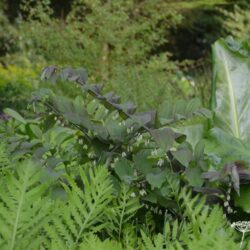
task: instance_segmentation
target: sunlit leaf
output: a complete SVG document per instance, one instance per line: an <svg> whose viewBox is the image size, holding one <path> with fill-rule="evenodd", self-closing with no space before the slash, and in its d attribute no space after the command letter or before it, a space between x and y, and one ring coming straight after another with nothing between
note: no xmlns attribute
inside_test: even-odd
<svg viewBox="0 0 250 250"><path fill-rule="evenodd" d="M239 139L246 141L250 140L250 86L250 65L249 48L243 43L239 43L229 38L228 40L219 39L213 46L213 73L212 96L212 107L215 112L215 125Z"/></svg>

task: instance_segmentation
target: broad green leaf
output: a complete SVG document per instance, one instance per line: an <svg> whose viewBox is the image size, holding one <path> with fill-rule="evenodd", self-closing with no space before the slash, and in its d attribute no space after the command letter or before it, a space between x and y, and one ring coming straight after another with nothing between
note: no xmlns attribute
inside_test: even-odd
<svg viewBox="0 0 250 250"><path fill-rule="evenodd" d="M28 123L27 122L20 114L13 110L9 108L5 108L7 109L4 109L4 113L11 116L12 117L20 122L24 124Z"/></svg>
<svg viewBox="0 0 250 250"><path fill-rule="evenodd" d="M107 109L103 106L99 106L95 114L95 119L97 120L101 120L105 119L105 118L109 113L108 109Z"/></svg>
<svg viewBox="0 0 250 250"><path fill-rule="evenodd" d="M194 151L194 156L196 161L198 161L204 158L204 153L205 145L203 140L200 140L196 145Z"/></svg>
<svg viewBox="0 0 250 250"><path fill-rule="evenodd" d="M158 118L161 125L165 125L169 123L173 122L174 118L174 112L173 103L171 101L167 100L160 105L157 114Z"/></svg>
<svg viewBox="0 0 250 250"><path fill-rule="evenodd" d="M178 136L177 135L172 129L168 128L165 128L161 129L155 129L150 131L151 134L155 140L159 147L166 151L170 149L172 146L175 140Z"/></svg>
<svg viewBox="0 0 250 250"><path fill-rule="evenodd" d="M182 134L186 135L186 141L190 143L194 150L197 144L203 137L204 128L203 124L195 124L193 125L182 126L180 127L174 128L175 131Z"/></svg>
<svg viewBox="0 0 250 250"><path fill-rule="evenodd" d="M78 76L79 76L80 80L84 83L86 83L88 79L88 75L86 69L82 68L78 68L74 70L74 74Z"/></svg>
<svg viewBox="0 0 250 250"><path fill-rule="evenodd" d="M205 140L205 152L211 159L211 157L215 159L216 161L214 165L215 165L219 168L224 166L225 164L237 161L241 161L245 162L249 164L250 162L250 147L249 143L244 143L240 140L218 128L214 128L209 131L209 132L207 136L207 140Z"/></svg>
<svg viewBox="0 0 250 250"><path fill-rule="evenodd" d="M68 139L73 137L75 133L75 131L69 128L60 127L56 127L48 133L49 138L48 139L50 140L51 144L60 146L64 141L68 140Z"/></svg>
<svg viewBox="0 0 250 250"><path fill-rule="evenodd" d="M202 171L199 167L195 166L195 167L192 168L192 167L187 168L185 172L185 176L191 186L200 187L204 183L204 179L202 179Z"/></svg>
<svg viewBox="0 0 250 250"><path fill-rule="evenodd" d="M107 121L105 123L106 128L110 136L110 139L117 142L123 142L125 138L126 134L126 130L124 126L119 126L118 122L113 120L114 119L107 119Z"/></svg>
<svg viewBox="0 0 250 250"><path fill-rule="evenodd" d="M175 102L167 100L162 103L159 108L157 116L158 116L159 123L162 125L166 125L175 122L179 120L183 120L195 116L210 118L211 118L211 111L208 110L204 108L201 108L201 103L199 99L192 99L189 101L179 100Z"/></svg>
<svg viewBox="0 0 250 250"><path fill-rule="evenodd" d="M166 172L164 171L159 170L161 169L155 169L154 171L146 175L147 182L148 181L151 185L151 186L156 188L160 188L164 182L165 180L166 182Z"/></svg>
<svg viewBox="0 0 250 250"><path fill-rule="evenodd" d="M86 128L91 130L93 126L93 125L88 116L88 114L85 108L77 101L73 101L68 98L64 97L56 98L58 97L53 97L52 99L53 103L57 109L57 110L61 112L64 117L69 121L75 124L83 126Z"/></svg>
<svg viewBox="0 0 250 250"><path fill-rule="evenodd" d="M221 39L214 44L212 49L213 55L213 68L212 91L212 108L215 112L215 125L237 138L245 141L249 141L250 137L250 65L249 48L243 43L239 43L230 39L225 40Z"/></svg>
<svg viewBox="0 0 250 250"><path fill-rule="evenodd" d="M127 183L131 183L133 179L133 174L134 172L132 167L130 163L127 159L122 158L118 161L116 162L114 168L116 173L119 177L119 178Z"/></svg>
<svg viewBox="0 0 250 250"><path fill-rule="evenodd" d="M42 132L40 128L39 127L39 126L32 124L30 124L29 127L34 135L38 138L41 138L42 136Z"/></svg>
<svg viewBox="0 0 250 250"><path fill-rule="evenodd" d="M71 77L72 76L74 72L72 68L70 67L63 69L60 74L61 78L63 81L67 81L69 77Z"/></svg>
<svg viewBox="0 0 250 250"><path fill-rule="evenodd" d="M172 153L175 159L179 161L183 166L188 167L189 163L193 160L193 153L191 147L191 145L186 142L185 142L178 146L178 147L176 151L172 151Z"/></svg>
<svg viewBox="0 0 250 250"><path fill-rule="evenodd" d="M151 150L142 150L137 153L133 155L133 160L135 164L136 169L140 171L141 172L146 175L147 174L152 172L153 166L152 162L148 159L151 154Z"/></svg>
<svg viewBox="0 0 250 250"><path fill-rule="evenodd" d="M41 80L51 80L58 74L56 74L58 70L58 68L54 66L49 66L45 68L44 68L42 73L41 74Z"/></svg>
<svg viewBox="0 0 250 250"><path fill-rule="evenodd" d="M154 111L147 111L149 112L144 112L138 113L134 115L131 116L133 120L140 124L140 126L145 126L143 125L151 127L155 124L155 120L156 112Z"/></svg>
<svg viewBox="0 0 250 250"><path fill-rule="evenodd" d="M95 100L92 100L89 104L88 102L87 108L86 108L88 113L92 115L93 114L95 113L99 106L100 105L99 102L94 99Z"/></svg>
<svg viewBox="0 0 250 250"><path fill-rule="evenodd" d="M242 187L241 185L240 192L240 196L237 194L235 194L234 200L235 204L237 207L241 207L245 212L250 213L250 198L249 200L250 194L250 186L248 185L243 185Z"/></svg>
<svg viewBox="0 0 250 250"><path fill-rule="evenodd" d="M136 106L131 102L125 102L127 103L120 104L116 104L115 106L124 112L130 114L130 115L135 113L136 109Z"/></svg>

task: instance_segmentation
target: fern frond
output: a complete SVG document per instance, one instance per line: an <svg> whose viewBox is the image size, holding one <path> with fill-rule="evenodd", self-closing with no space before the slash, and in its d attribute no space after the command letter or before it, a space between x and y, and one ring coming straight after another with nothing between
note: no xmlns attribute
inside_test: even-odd
<svg viewBox="0 0 250 250"><path fill-rule="evenodd" d="M107 207L113 198L112 194L113 190L112 183L107 170L105 167L97 167L97 168L86 171L80 168L79 170L82 188L77 184L75 180L69 176L67 178L69 185L63 184L63 186L67 194L67 202L59 202L56 213L51 223L46 225L45 229L49 239L49 249L74 249L81 243L88 233L98 232L105 227L104 214Z"/></svg>
<svg viewBox="0 0 250 250"><path fill-rule="evenodd" d="M141 230L142 239L143 243L142 244L142 248L140 249L147 250L160 250L167 249L172 250L177 249L172 246L174 245L168 244L166 246L166 243L162 234L158 234L153 237L153 240L142 231ZM182 250L182 248L180 249Z"/></svg>
<svg viewBox="0 0 250 250"><path fill-rule="evenodd" d="M9 250L16 249L37 249L42 240L42 235L40 233L44 224L48 221L51 205L49 198L44 196L47 189L46 185L40 183L40 170L31 162L24 162L16 167L16 173L7 173L6 176L2 177L0 192L0 238L1 236L0 248Z"/></svg>
<svg viewBox="0 0 250 250"><path fill-rule="evenodd" d="M6 143L5 145L4 141L0 141L0 169L1 171L5 169L6 168L10 167L11 162L10 162L9 158L10 159L9 155L6 149Z"/></svg>
<svg viewBox="0 0 250 250"><path fill-rule="evenodd" d="M137 225L128 224L128 223L123 227L122 234L122 244L126 250L132 250L137 249L139 239L137 234Z"/></svg>
<svg viewBox="0 0 250 250"><path fill-rule="evenodd" d="M90 237L89 237L80 245L79 250L123 250L121 244L115 241L108 240L108 239L104 241L101 241L98 237L94 235L90 235Z"/></svg>
<svg viewBox="0 0 250 250"><path fill-rule="evenodd" d="M207 216L207 209L203 210L205 207L205 197L202 197L202 198L198 195L197 195L194 197L192 197L192 191L185 188L183 188L180 192L179 196L179 200L182 202L181 206L183 213L184 217L186 216L189 220L192 223L194 232L198 235L199 233L199 228L200 224L199 221L199 217L200 217L203 211L206 218Z"/></svg>
<svg viewBox="0 0 250 250"><path fill-rule="evenodd" d="M146 235L142 230L141 233L143 242L142 245L142 249L151 250L165 249L172 250L177 250L192 249L196 250L203 249L207 250L212 249L216 249L221 250L225 249L230 250L238 249L240 247L234 242L233 231L228 225L223 216L223 211L219 206L209 207L205 205L205 200L200 198L199 196L192 197L192 192L185 188L180 191L179 198L179 202L181 205L181 209L183 213L183 219L180 224L177 220L165 222L164 233L156 235L151 237Z"/></svg>
<svg viewBox="0 0 250 250"><path fill-rule="evenodd" d="M155 249L154 244L150 238L142 231L141 232L143 242L143 246L145 249L146 250L151 250Z"/></svg>
<svg viewBox="0 0 250 250"><path fill-rule="evenodd" d="M192 197L191 190L190 192L185 188L181 190L180 197L182 201L182 206L183 213L187 220L187 222L183 226L180 234L179 241L183 243L188 249L206 249L208 250L213 248L220 250L226 249L230 250L237 249L237 246L233 240L233 231L227 226L227 222L224 218L222 209L220 207L216 206L212 208L205 205L205 197L201 198L198 196Z"/></svg>
<svg viewBox="0 0 250 250"><path fill-rule="evenodd" d="M220 207L216 206L208 214L205 210L206 215L207 214L206 218L204 215L203 220L199 220L199 225L200 229L198 237L195 234L191 235L189 234L188 240L184 240L188 248L193 247L196 249L200 249L200 248L208 250L212 248L220 250L226 249L231 250L237 249L240 247L233 241L233 232L231 228L226 224L226 221L223 216L223 212Z"/></svg>
<svg viewBox="0 0 250 250"><path fill-rule="evenodd" d="M139 203L139 199L136 197L132 197L132 190L130 190L128 186L124 185L122 185L119 193L117 198L115 199L111 209L109 213L109 220L111 220L111 228L109 228L109 232L108 232L111 236L115 233L119 234L118 235L118 237L119 241L122 237L122 233L123 229L127 222L131 224L132 222L130 221L132 218L141 207Z"/></svg>
<svg viewBox="0 0 250 250"><path fill-rule="evenodd" d="M179 239L182 232L183 227L184 228L188 231L189 231L189 226L191 225L187 224L183 223L184 222L179 223L178 220L174 220L172 228L170 225L170 222L165 223L163 237L164 235L164 241L166 246L168 246L167 250L168 249L170 250L174 249L183 250L183 248L180 240ZM189 232L192 233L192 231Z"/></svg>

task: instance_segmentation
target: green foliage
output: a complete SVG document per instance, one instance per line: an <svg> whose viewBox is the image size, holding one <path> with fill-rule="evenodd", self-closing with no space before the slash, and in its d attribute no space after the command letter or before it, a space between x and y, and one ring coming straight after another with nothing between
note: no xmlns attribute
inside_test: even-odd
<svg viewBox="0 0 250 250"><path fill-rule="evenodd" d="M61 20L53 18L53 12L48 1L24 1L23 10L28 16L27 20L19 20L18 29L21 39L17 41L23 55L33 62L47 61L54 64L78 66L83 65L87 67L92 76L92 80L105 82L105 89L119 91L123 99L132 99L142 110L148 107L156 107L159 101L172 96L189 97L193 95L195 91L194 87L187 82L180 81L183 76L177 62L171 61L171 54L165 49L171 30L176 28L182 21L182 15L174 8L178 5L160 0L156 6L154 1L146 1L142 3L135 1L127 1L119 0L115 2L91 1L80 0L72 2L69 13ZM201 1L193 1L193 9L199 5ZM180 1L178 10L183 8ZM204 1L205 5L209 4Z"/></svg>
<svg viewBox="0 0 250 250"><path fill-rule="evenodd" d="M187 2L187 1L178 0L176 1L169 0L167 1L169 5L169 6L174 8L177 9L193 9L197 8L201 6L213 6L213 5L226 3L228 1L222 0L218 1L214 0L196 0L192 0Z"/></svg>
<svg viewBox="0 0 250 250"><path fill-rule="evenodd" d="M46 246L50 249L76 249L86 239L87 244L94 237L93 233L103 230L108 224L105 216L114 216L109 213L109 204L112 205L113 193L112 183L108 173L107 169L103 167L80 169L79 176L82 183L78 182L68 175L65 180L61 184L60 192L66 191L66 195L64 199L52 200L51 192L49 192L49 181L44 181L42 177L44 175L42 170L31 161L25 161L8 172L1 174L2 181L1 184L0 219L2 226L0 230L1 244L1 249L37 249L42 246ZM139 208L130 204L129 208L134 212ZM102 244L108 246L108 241ZM128 210L127 215L131 213ZM84 243L81 249L84 249ZM121 225L125 222L121 221Z"/></svg>
<svg viewBox="0 0 250 250"><path fill-rule="evenodd" d="M51 166L56 177L66 166L66 171L74 171L70 162L76 167L78 162L91 160L95 164L106 164L117 178L135 187L135 194L139 194L144 201L173 209L178 213L179 208L176 203L175 193L169 193L170 185L166 179L168 175L178 179L177 183L183 180L194 186L201 186L205 182L201 177L202 172L207 171L212 164L222 167L227 163L237 160L247 161L248 157L245 147L233 149L230 143L226 143L222 150L214 151L214 144L222 143L219 137L211 138L205 149L207 156L206 160L202 155L204 148L202 138L206 130L204 119L211 118L210 111L200 108L200 103L194 100L187 103L182 101L175 103L164 102L157 112L135 113L135 107L132 103L120 104L120 98L113 93L102 95L101 86L87 83L86 72L82 69L75 70L70 68L60 70L55 67L47 67L42 74L43 79L53 79L54 83L58 79L76 82L84 92L85 100L79 97L74 100L63 97L59 98L52 91L44 89L35 94L35 99L43 104L38 107L39 112L53 112L49 120L55 119L61 126L70 126L71 136L61 134L63 139L70 138L70 150L74 148L75 156L71 152L67 154L68 148L57 156L45 157L44 166ZM36 139L36 144L31 143L30 154L35 146L38 151L48 151L48 156L58 151L62 151L59 144L50 149L47 144L39 149L40 144ZM30 139L40 130L29 124L32 133ZM97 100L90 101L86 93L93 95ZM212 160L216 156L224 160L218 163ZM175 171L179 171L185 175L176 177ZM76 143L77 137L80 145L83 145L84 151ZM61 128L62 133L66 133L67 129ZM238 184L234 186L238 192L239 188ZM211 149L207 146L211 142ZM81 155L80 159L77 155Z"/></svg>
<svg viewBox="0 0 250 250"><path fill-rule="evenodd" d="M51 195L54 188L50 186L50 182L42 179L43 170L38 168L33 162L25 161L20 163L8 173L1 175L2 181L1 186L0 217L1 223L6 225L0 229L1 249L37 249L41 248L58 249L84 249L89 248L108 249L196 249L214 247L219 249L225 246L229 249L236 249L237 245L232 230L227 227L222 215L222 210L217 207L210 209L204 204L204 200L197 196L191 199L191 192L184 189L180 191L176 189L176 198L180 206L182 213L181 221L171 218L170 214L165 214L164 230L160 230L158 235L152 226L149 233L139 224L135 223L135 215L139 210L138 199L131 197L131 190L123 185L117 198L112 194L113 190L110 175L105 167L90 168L86 166L79 168L79 179L75 179L68 175L61 182L61 186L66 193L64 198L55 198ZM147 218L147 227L150 223ZM132 228L135 234L131 234ZM108 237L105 232L109 232Z"/></svg>
<svg viewBox="0 0 250 250"><path fill-rule="evenodd" d="M75 0L69 3L68 13L59 19L52 2L48 0L39 1L27 0L22 2L20 11L21 15L12 25L0 12L0 38L2 67L0 71L1 108L7 121L0 121L0 224L0 246L4 249L208 249L238 249L239 236L229 228L221 207L212 203L223 202L225 211L231 219L242 214L230 215L241 210L249 214L248 202L244 202L248 195L248 185L241 185L249 181L248 104L247 96L249 47L244 43L237 43L232 40L220 40L214 44L212 112L203 108L199 99L187 100L198 93L207 93L197 83L182 72L183 67L190 67L189 62L174 62L168 49L175 42L172 36L183 21L183 13L205 6L210 6L226 1L157 1L123 1ZM90 79L83 68L60 68L53 66L45 68L41 75L44 80L52 80L45 88L35 92L27 111L17 112L7 106L26 108L27 92L39 86L36 77L36 65L30 66L29 61L33 64L47 62L55 64L79 66L83 65L89 69L91 75ZM238 35L248 28L245 18L248 9L236 9L229 19L236 16L240 21L233 26L225 20L225 25ZM88 84L94 81L104 81L106 90L112 89L121 93L121 97L112 92L103 95L102 84ZM158 107L156 111L136 112L138 103L140 111L150 107ZM120 101L128 97L137 104ZM18 63L23 67L10 66L7 62ZM176 100L170 96L181 97L186 100ZM78 97L77 88L82 91ZM196 191L207 195L197 195ZM72 82L77 86L73 90Z"/></svg>
<svg viewBox="0 0 250 250"><path fill-rule="evenodd" d="M27 99L28 99L31 90L36 88L38 85L38 80L36 76L37 74L36 70L31 69L27 69L23 67L18 67L13 65L3 66L0 64L0 111L7 107L11 107L20 110L25 109L28 103Z"/></svg>
<svg viewBox="0 0 250 250"><path fill-rule="evenodd" d="M195 165L196 158L191 145L185 141L185 135L177 133L170 127L163 127L163 125L172 125L191 117L193 118L198 117L202 120L210 117L210 113L207 109L200 108L200 103L196 100L188 102L181 101L175 105L165 102L160 108L159 112L151 112L135 113L135 105L129 102L124 104L120 102L120 97L112 93L102 95L100 85L90 84L86 83L87 78L83 70L76 70L69 68L61 70L53 66L45 69L42 74L42 79L63 80L72 81L80 85L82 91L91 95L97 99L91 101L87 98L83 99L78 97L74 100L63 97L60 98L49 90L44 89L35 93L35 99L45 107L46 112L52 112L56 120L63 124L75 129L81 134L80 139L82 144L86 145L92 157L92 161L99 164L106 164L120 180L133 186L139 185L140 188L136 187L135 193L141 194L143 200L157 204L166 207L171 207L178 210L172 194L168 193L169 187L166 179L168 175L174 175L179 167L183 173L192 161ZM196 176L191 173L187 179L191 184Z"/></svg>
<svg viewBox="0 0 250 250"><path fill-rule="evenodd" d="M204 200L197 196L191 199L191 193L184 189L183 189L178 197L178 200L181 205L183 213L181 223L177 220L165 223L163 234L156 235L151 239L142 231L142 236L144 249L194 249L211 249L211 247L218 249L235 249L239 246L232 241L233 234L232 230L228 229L225 221L223 218L222 210L217 206L212 209L205 205L204 204Z"/></svg>
<svg viewBox="0 0 250 250"><path fill-rule="evenodd" d="M235 206L238 207L242 208L244 212L250 213L250 205L247 197L249 197L249 194L250 190L248 185L243 185L241 188L240 193L241 191L240 196L236 195L235 195L234 199L235 203Z"/></svg>
<svg viewBox="0 0 250 250"><path fill-rule="evenodd" d="M32 29L31 38L36 47L41 49L40 53L45 56L48 61L59 63L64 65L69 64L74 66L85 65L93 75L97 81L109 81L108 89L118 90L119 89L124 98L131 97L142 105L145 100L141 100L140 96L136 95L140 93L141 89L147 87L147 93L148 100L145 105L150 105L159 96L166 95L171 87L165 87L166 80L174 77L172 71L176 70L176 66L169 61L169 55L165 53L160 56L155 56L149 59L151 51L155 49L157 40L157 47L162 45L166 41L164 33L173 25L173 26L180 21L180 16L174 11L170 11L164 2L160 2L160 6L156 8L153 1L147 1L143 5L129 1L120 1L105 3L104 4L99 1L90 2L86 1L74 1L71 12L67 15L67 24L63 29L58 21L51 20L50 25L46 28L41 28L44 24L30 20L37 28ZM155 86L155 80L160 87L159 91L155 92L155 97L151 96L150 86ZM43 31L43 34L37 30ZM54 30L58 30L55 32L50 32ZM127 91L130 87L131 91Z"/></svg>
<svg viewBox="0 0 250 250"><path fill-rule="evenodd" d="M248 1L239 1L239 3L235 4L231 10L219 8L220 12L223 16L223 25L224 31L226 35L231 34L233 37L244 40L249 40L250 24L248 16L249 16L250 12L250 5Z"/></svg>
<svg viewBox="0 0 250 250"><path fill-rule="evenodd" d="M200 83L189 79L190 69L184 74L181 70L186 63L174 61L172 58L176 58L177 52L169 53L175 45L179 43L179 38L177 34L183 33L181 29L187 24L186 30L191 30L198 38L193 41L188 39L191 47L196 47L195 52L203 47L202 30L206 29L205 23L214 22L203 16L203 12L217 5L227 8L227 1L195 1L158 1L156 6L155 1L139 1L119 0L114 2L80 0L68 1L59 5L49 0L38 1L24 0L12 6L5 1L5 12L9 15L11 20L15 20L12 25L5 24L8 20L3 25L8 32L2 32L4 37L8 36L10 30L9 26L15 30L15 38L3 40L4 46L11 46L10 54L5 53L4 62L16 63L22 65L28 61L34 65L38 63L47 64L47 63L77 66L84 65L90 72L94 81L103 81L107 90L119 91L123 99L132 99L143 110L149 107L157 107L159 102L174 96L180 97L185 99L202 94L202 98L207 102L206 92L208 85L204 83L204 90L200 90ZM190 24L188 15L185 19L187 11L200 26ZM184 46L179 46L179 50L190 51L184 42ZM217 37L213 32L209 41L213 42ZM208 27L219 29L220 25L215 24ZM193 16L193 11L201 13ZM13 49L12 39L16 43ZM20 12L18 17L13 15Z"/></svg>
<svg viewBox="0 0 250 250"><path fill-rule="evenodd" d="M2 7L0 2L0 58L6 54L7 53L13 53L17 48L16 41L18 34L18 33L16 29L9 21L3 10L6 8L3 5Z"/></svg>
<svg viewBox="0 0 250 250"><path fill-rule="evenodd" d="M207 139L205 145L205 150L211 163L221 169L221 173L217 176L208 174L208 178L216 180L221 179L232 181L235 190L240 196L240 181L244 182L249 174L249 139L248 135L249 125L249 100L248 96L249 92L249 47L247 43L234 41L231 37L226 40L221 39L214 44L213 49L213 62L212 101L212 108L214 111L214 118L212 122L215 127L209 130L207 134ZM242 171L246 173L246 176L242 175Z"/></svg>
<svg viewBox="0 0 250 250"><path fill-rule="evenodd" d="M129 226L129 222L131 222L136 213L140 208L139 199L134 197L132 197L136 194L130 190L128 186L122 185L117 198L112 205L112 208L110 213L111 225L112 227L108 229L110 231L108 232L111 237L116 237L120 241L124 237L123 233L127 233L126 232L125 228ZM117 236L114 235L117 234Z"/></svg>
<svg viewBox="0 0 250 250"><path fill-rule="evenodd" d="M68 176L67 180L70 186L63 184L63 186L67 196L67 201L59 203L55 213L51 219L51 223L44 226L49 239L49 249L75 249L82 240L86 237L89 232L95 233L101 231L105 226L105 219L104 215L108 205L112 199L112 184L108 176L107 168L101 167L94 170L90 169L86 172L79 168L79 173L82 184L77 184L75 180ZM82 190L84 187L84 193Z"/></svg>
<svg viewBox="0 0 250 250"><path fill-rule="evenodd" d="M247 114L242 114L248 110L242 107L241 119L232 115L237 108L241 108L236 102L228 102L230 96L239 98L236 92L237 86L231 85L232 79L236 81L234 73L240 80L243 76L242 84L247 82L247 78L243 75L229 67L227 59L220 61L219 52L223 54L228 48L225 42L221 40L215 44L214 78L212 102L215 115L212 125L217 127L209 127L206 118L212 119L211 112L201 107L199 101L195 100L188 102L181 101L174 103L165 101L157 111L151 112L136 113L135 106L131 103L121 104L120 97L111 92L104 95L100 85L88 84L85 70L68 68L61 70L53 66L46 68L42 74L42 79L65 80L78 84L86 97L84 102L79 97L74 100L63 98L59 99L52 91L44 90L36 93L36 99L45 106L48 111L52 111L60 119L62 124L69 124L83 133L82 142L91 147L93 156L92 160L100 164L106 163L117 179L137 188L134 192L140 194L142 200L154 204L173 209L179 214L177 201L174 193L170 193L170 186L167 176L178 179L177 186L183 182L193 186L200 187L205 183L204 177L209 180L222 180L227 182L232 181L236 192L240 194L241 167L248 167L249 160L247 143L243 143L232 128L229 132L220 120L227 119L229 127L235 125L245 128L244 121L247 122ZM244 65L248 67L246 56L247 51L237 47L237 43L231 40L229 45L231 53L228 58L234 62L234 67L240 67L241 63L236 60L245 60ZM229 111L220 111L222 103L221 99L225 101ZM246 100L243 104L248 104L244 90L238 101ZM222 170L221 174L213 174L213 172L203 173L213 169ZM89 102L86 92L98 100ZM222 87L227 87L229 91L222 91ZM220 112L228 115L219 116ZM246 43L244 49L248 49ZM243 172L248 176L249 172Z"/></svg>
<svg viewBox="0 0 250 250"><path fill-rule="evenodd" d="M235 190L239 193L239 188L240 169L237 162L241 161L240 165L247 166L249 161L247 144L243 144L236 138L223 132L217 128L208 129L206 118L212 118L209 111L200 107L199 101L195 100L188 102L180 101L174 104L163 103L157 111L137 113L136 106L131 103L120 103L120 97L111 92L107 94L102 94L101 86L96 84L88 84L88 78L85 70L68 68L61 70L54 66L45 68L42 74L43 79L53 80L56 85L58 80L73 82L83 91L84 98L78 97L73 100L63 96L59 97L50 90L43 89L35 93L35 109L42 114L49 113L50 115L41 123L34 121L26 122L9 109L7 113L22 123L21 136L23 143L14 148L17 157L24 156L24 152L28 156L36 149L34 156L39 158L43 156L43 163L53 176L52 179L57 178L64 173L77 171L77 164L90 161L94 164L106 164L114 176L115 180L125 182L134 188L134 193L140 196L142 201L150 204L173 209L176 213L180 212L173 186L170 180L175 180L174 186L177 188L184 183L197 187L202 187L205 182L204 177L209 180L224 180L233 182ZM59 129L62 134L53 138L53 129L51 129L55 124L54 119L62 127L67 126L71 128L55 128L55 133L59 133ZM223 75L219 68L228 66L224 61L220 65L214 64L215 73ZM211 169L222 170L223 174L204 173ZM21 145L25 145L27 152L18 149ZM43 134L47 129L46 141L42 140ZM25 137L22 133L29 134L28 145ZM212 98L217 98L215 94ZM206 135L206 140L202 139Z"/></svg>
<svg viewBox="0 0 250 250"><path fill-rule="evenodd" d="M1 191L0 195L1 199L0 206L0 219L1 225L5 225L0 229L1 247L3 249L36 249L42 244L42 236L41 232L42 228L48 221L48 216L51 211L51 203L48 196L46 196L47 185L40 183L41 170L31 162L24 162L17 166L15 173L11 171L4 176L1 176ZM37 241L33 241L35 237Z"/></svg>
<svg viewBox="0 0 250 250"><path fill-rule="evenodd" d="M207 139L205 141L205 152L210 156L211 160L211 162L215 165L217 169L219 169L226 165L228 163L233 162L237 159L243 166L250 163L249 154L249 143L244 143L240 140L226 133L222 130L217 128L212 128L207 135Z"/></svg>
<svg viewBox="0 0 250 250"><path fill-rule="evenodd" d="M86 150L79 158L79 152L83 150L83 146L77 143L77 131L69 128L58 127L56 122L51 115L44 119L25 119L18 113L10 109L4 110L12 117L16 119L2 126L1 131L6 139L6 147L10 153L13 160L19 160L31 157L36 161L38 160L42 166L46 168L47 176L52 179L56 179L68 170L73 171L78 168L78 164L83 163L89 160Z"/></svg>

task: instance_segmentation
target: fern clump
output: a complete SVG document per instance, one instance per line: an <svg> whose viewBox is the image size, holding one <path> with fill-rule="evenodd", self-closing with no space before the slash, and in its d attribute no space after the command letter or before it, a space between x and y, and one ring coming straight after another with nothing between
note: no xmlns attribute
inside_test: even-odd
<svg viewBox="0 0 250 250"><path fill-rule="evenodd" d="M110 220L109 226L107 229L110 236L115 238L120 241L124 238L124 233L126 234L128 227L133 233L133 228L131 224L134 220L134 224L136 223L135 220L135 216L137 212L141 207L138 197L133 196L135 195L133 191L127 186L126 185L122 185L119 191L117 198L113 200L113 202L110 208L108 219Z"/></svg>
<svg viewBox="0 0 250 250"><path fill-rule="evenodd" d="M185 189L182 189L179 195L178 202L181 206L181 209L183 213L181 220L169 220L165 222L163 233L160 233L151 237L141 230L142 240L142 249L151 250L169 249L170 250L178 249L182 250L187 249L197 250L202 249L217 249L221 250L225 249L232 250L236 249L240 246L234 240L234 232L229 226L224 218L222 209L218 206L212 207L205 205L205 200L200 198L199 196L191 197L191 193Z"/></svg>
<svg viewBox="0 0 250 250"><path fill-rule="evenodd" d="M50 223L45 226L45 230L49 239L48 242L49 249L75 249L84 239L90 233L95 233L101 231L105 226L105 215L107 211L106 209L108 205L112 200L113 196L112 191L113 193L112 183L107 170L105 167L97 167L99 168L86 170L79 168L80 181L79 185L71 176L67 176L68 185L62 183L67 195L67 201L59 201L54 208L56 213L54 213Z"/></svg>
<svg viewBox="0 0 250 250"><path fill-rule="evenodd" d="M235 236L232 228L228 226L223 216L222 209L217 206L209 208L205 203L205 199L198 196L192 197L191 192L185 189L175 190L175 198L180 210L181 217L177 218L167 211L160 217L163 222L163 229L158 231L153 222L155 217L146 214L145 223L138 220L137 214L143 210L133 190L127 186L122 185L116 194L110 174L105 166L91 167L84 165L79 168L79 176L75 178L67 173L61 180L61 186L66 194L64 198L56 198L51 195L51 181L43 179L44 171L31 161L24 161L16 166L11 173L7 171L2 177L0 192L0 221L1 225L0 230L0 249L55 249L129 249L155 250L162 249L226 249L237 249L238 243L235 243Z"/></svg>

